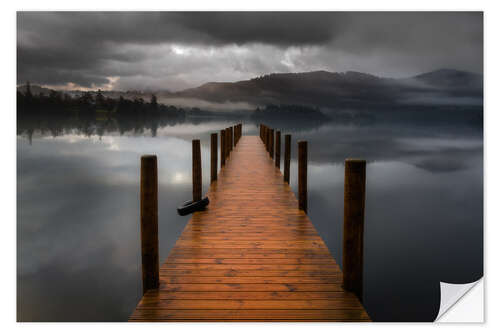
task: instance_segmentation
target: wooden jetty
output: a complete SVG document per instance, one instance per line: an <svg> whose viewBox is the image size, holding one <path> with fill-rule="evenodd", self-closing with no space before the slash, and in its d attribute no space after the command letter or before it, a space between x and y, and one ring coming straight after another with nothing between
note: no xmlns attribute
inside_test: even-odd
<svg viewBox="0 0 500 333"><path fill-rule="evenodd" d="M207 194L211 202L205 210L194 214L157 274L158 283L151 283L151 275L143 274L146 280L143 297L128 320L138 321L369 321L370 319L355 292L343 289L343 274L303 209L299 209L299 202L281 173L278 165L270 156L266 134L261 132L261 136L241 136L241 124L234 132L225 130L221 137L222 157L229 156L217 176L212 173L212 182ZM217 168L217 149L212 149L212 155L216 158L210 162ZM289 163L290 147L284 147ZM212 145L218 141L212 137ZM291 144L289 136L285 141ZM236 144L229 147L228 142ZM278 147L276 153L281 154Z"/></svg>

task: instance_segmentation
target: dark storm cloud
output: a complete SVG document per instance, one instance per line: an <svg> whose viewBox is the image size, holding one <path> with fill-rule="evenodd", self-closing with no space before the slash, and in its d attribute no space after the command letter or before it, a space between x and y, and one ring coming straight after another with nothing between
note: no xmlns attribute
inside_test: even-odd
<svg viewBox="0 0 500 333"><path fill-rule="evenodd" d="M17 25L18 59L18 84L27 80L45 85L65 85L70 82L84 87L99 86L109 83L110 77L120 77L114 87L129 88L159 88L176 89L216 80L232 81L276 71L304 71L322 69L335 71L356 70L382 75L406 75L442 67L449 67L482 72L482 13L417 13L275 12L195 12L191 13L175 12L168 13L154 12L19 12Z"/></svg>

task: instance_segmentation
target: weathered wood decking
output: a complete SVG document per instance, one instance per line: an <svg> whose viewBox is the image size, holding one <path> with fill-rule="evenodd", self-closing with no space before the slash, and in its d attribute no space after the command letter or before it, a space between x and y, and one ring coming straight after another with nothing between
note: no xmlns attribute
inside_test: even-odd
<svg viewBox="0 0 500 333"><path fill-rule="evenodd" d="M270 157L259 137L243 136L208 192L210 203L206 211L195 213L189 222L160 270L160 290L146 293L130 317L130 321L368 321L369 317L355 295L342 289L342 273L306 214L298 208L297 199Z"/></svg>

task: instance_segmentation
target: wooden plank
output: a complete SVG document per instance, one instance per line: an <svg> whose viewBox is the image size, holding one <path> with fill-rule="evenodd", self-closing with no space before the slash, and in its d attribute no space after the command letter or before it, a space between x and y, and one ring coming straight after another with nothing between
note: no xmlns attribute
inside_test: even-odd
<svg viewBox="0 0 500 333"><path fill-rule="evenodd" d="M292 271L299 270L312 271L329 270L339 272L341 271L338 266L334 264L325 265L289 264L264 264L260 263L248 264L222 264L214 263L210 264L202 263L198 264L194 263L181 263L177 264L171 263L162 267L162 270L225 270L260 270L264 271L279 270Z"/></svg>
<svg viewBox="0 0 500 333"><path fill-rule="evenodd" d="M362 309L362 307L357 299L354 297L349 298L341 297L330 299L293 300L247 300L243 299L233 300L223 299L225 300L201 299L196 300L190 299L166 299L155 297L144 297L138 305L138 309L153 309L158 308L181 309L260 309L264 310L281 309L336 309Z"/></svg>
<svg viewBox="0 0 500 333"><path fill-rule="evenodd" d="M316 291L325 292L330 291L343 292L343 290L340 283L310 284L275 283L248 283L244 284L240 283L208 284L204 284L176 283L178 284L169 283L167 284L160 284L160 291L212 291L216 292L225 291L278 291L289 292Z"/></svg>
<svg viewBox="0 0 500 333"><path fill-rule="evenodd" d="M253 277L224 276L220 277L202 276L182 276L180 277L176 276L160 276L160 282L167 283L201 283L205 284L224 283L286 283L299 283L303 284L310 283L341 283L342 280L340 274L336 276L328 277L319 276L317 277L291 277L287 276L281 277L270 276L264 277Z"/></svg>
<svg viewBox="0 0 500 333"><path fill-rule="evenodd" d="M260 300L264 299L275 300L301 300L322 299L341 298L345 297L344 292L326 291L321 292L309 291L300 292L266 291L216 291L218 292L211 291L207 292L201 291L192 291L190 292L176 291L170 292L162 292L157 296L163 299L183 299L204 300L208 299L231 300L247 299L248 300Z"/></svg>
<svg viewBox="0 0 500 333"><path fill-rule="evenodd" d="M149 310L143 309L133 314L130 319L133 321L338 321L342 322L353 321L369 321L369 318L365 311L357 309L311 310L306 309L294 310L289 309L245 310L210 310L206 309L200 310L183 310L155 309Z"/></svg>
<svg viewBox="0 0 500 333"><path fill-rule="evenodd" d="M160 270L159 272L171 277L176 276L190 277L191 276L198 277L196 276L205 277L278 277L283 276L296 277L300 276L307 277L327 276L336 277L341 274L340 270L318 270L314 271L310 270L264 270L260 269L246 270L236 270L232 269L224 270L219 269L211 270L206 269L198 270L193 269L189 270L169 269L165 268Z"/></svg>
<svg viewBox="0 0 500 333"><path fill-rule="evenodd" d="M368 315L355 295L342 289L342 272L304 211L299 210L297 199L270 157L259 137L240 137L215 182L211 184L208 194L210 204L205 211L194 213L160 270L160 285L158 290L148 291L130 317L130 321L369 321Z"/></svg>
<svg viewBox="0 0 500 333"><path fill-rule="evenodd" d="M272 265L289 264L293 265L318 264L336 264L336 261L332 258L327 257L317 258L262 258L258 259L250 258L201 258L197 257L193 258L181 258L169 257L166 262L165 265L180 264L182 263L187 264L191 263L196 264L261 264Z"/></svg>

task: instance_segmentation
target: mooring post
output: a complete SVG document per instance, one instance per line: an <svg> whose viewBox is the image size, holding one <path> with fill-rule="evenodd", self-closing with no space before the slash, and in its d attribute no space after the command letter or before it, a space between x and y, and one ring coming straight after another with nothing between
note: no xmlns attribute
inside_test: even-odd
<svg viewBox="0 0 500 333"><path fill-rule="evenodd" d="M274 157L274 129L271 129L270 132L270 150L269 152L272 160Z"/></svg>
<svg viewBox="0 0 500 333"><path fill-rule="evenodd" d="M268 146L269 132L269 128L265 127L264 132L264 142L266 149L267 153L269 151Z"/></svg>
<svg viewBox="0 0 500 333"><path fill-rule="evenodd" d="M278 131L276 133L276 139L275 158L275 166L279 169L280 169L281 151L281 133L282 132Z"/></svg>
<svg viewBox="0 0 500 333"><path fill-rule="evenodd" d="M230 134L231 138L230 140L231 146L230 150L232 151L235 144L234 143L234 126L231 126L230 129Z"/></svg>
<svg viewBox="0 0 500 333"><path fill-rule="evenodd" d="M287 134L286 136L285 134L285 142L284 163L284 181L289 184L290 182L290 169L291 149L291 135Z"/></svg>
<svg viewBox="0 0 500 333"><path fill-rule="evenodd" d="M221 142L220 143L220 155L221 163L220 161L221 166L221 170L225 163L225 130L221 130L220 133Z"/></svg>
<svg viewBox="0 0 500 333"><path fill-rule="evenodd" d="M264 128L264 144L266 148L267 153L269 151L268 147L269 149L268 142L269 134L268 132L269 130L266 125Z"/></svg>
<svg viewBox="0 0 500 333"><path fill-rule="evenodd" d="M307 212L307 141L298 141L298 179L299 209L303 209L306 214Z"/></svg>
<svg viewBox="0 0 500 333"><path fill-rule="evenodd" d="M268 133L268 153L271 154L271 149L272 137L272 133L271 135L272 130L273 129L269 128Z"/></svg>
<svg viewBox="0 0 500 333"><path fill-rule="evenodd" d="M217 164L218 146L217 133L212 133L211 136L211 182L217 180Z"/></svg>
<svg viewBox="0 0 500 333"><path fill-rule="evenodd" d="M231 129L228 127L226 130L226 138L227 136L226 145L226 159L228 159L231 154Z"/></svg>
<svg viewBox="0 0 500 333"><path fill-rule="evenodd" d="M225 142L224 147L225 145L224 154L224 159L226 160L229 154L228 147L228 135L229 131L227 127L225 130Z"/></svg>
<svg viewBox="0 0 500 333"><path fill-rule="evenodd" d="M366 179L366 161L357 159L346 159L345 164L344 197L344 215L343 238L343 286L345 290L354 292L361 301L363 297L363 270L364 226L365 195Z"/></svg>
<svg viewBox="0 0 500 333"><path fill-rule="evenodd" d="M192 140L192 172L193 194L193 202L199 201L201 200L202 182L201 158L201 153L200 140Z"/></svg>
<svg viewBox="0 0 500 333"><path fill-rule="evenodd" d="M143 155L141 159L140 199L141 233L142 274L143 296L148 290L159 289L159 265L158 242L158 189L157 166L157 157L154 155Z"/></svg>

